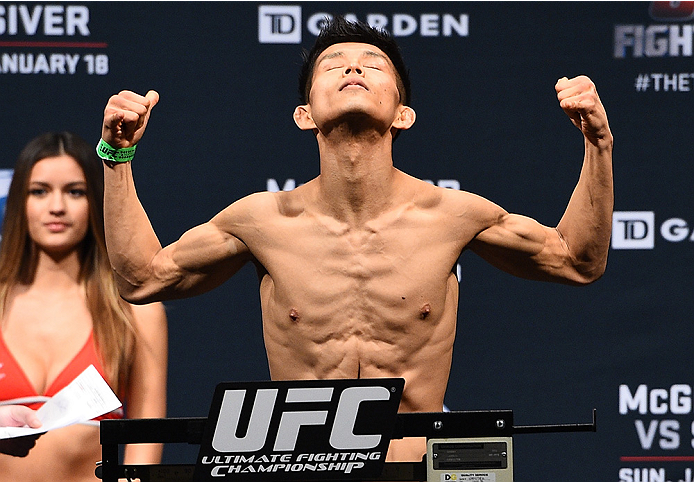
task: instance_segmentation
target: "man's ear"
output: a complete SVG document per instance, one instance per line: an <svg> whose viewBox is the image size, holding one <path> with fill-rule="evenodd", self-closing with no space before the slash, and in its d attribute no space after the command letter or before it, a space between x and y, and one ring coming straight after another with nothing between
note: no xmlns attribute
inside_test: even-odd
<svg viewBox="0 0 694 482"><path fill-rule="evenodd" d="M415 110L408 106L400 105L397 116L391 126L400 130L406 130L410 128L414 123L416 119L416 115Z"/></svg>
<svg viewBox="0 0 694 482"><path fill-rule="evenodd" d="M295 122L298 127L302 130L311 130L317 128L317 127L312 118L309 105L298 105L295 109L293 116Z"/></svg>

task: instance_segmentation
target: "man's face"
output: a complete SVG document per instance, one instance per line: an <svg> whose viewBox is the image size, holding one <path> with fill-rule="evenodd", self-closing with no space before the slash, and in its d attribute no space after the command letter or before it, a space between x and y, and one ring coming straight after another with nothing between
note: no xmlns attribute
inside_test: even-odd
<svg viewBox="0 0 694 482"><path fill-rule="evenodd" d="M386 121L393 119L400 104L400 94L398 90L396 72L391 62L383 52L373 45L361 43L338 43L327 48L317 59L313 72L313 78L308 100L312 118L318 127L326 123L346 115L361 115Z"/></svg>

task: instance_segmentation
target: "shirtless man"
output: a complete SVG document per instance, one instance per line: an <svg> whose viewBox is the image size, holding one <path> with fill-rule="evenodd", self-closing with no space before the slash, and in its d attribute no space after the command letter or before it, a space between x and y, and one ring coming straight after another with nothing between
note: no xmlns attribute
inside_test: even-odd
<svg viewBox="0 0 694 482"><path fill-rule="evenodd" d="M467 248L508 273L527 278L581 285L595 281L604 273L609 245L613 199L611 156L613 141L604 110L592 82L587 77L561 78L555 87L560 105L585 138L585 154L580 178L565 213L556 228L546 227L527 217L511 214L489 201L468 192L438 188L408 175L393 167L392 144L396 134L413 126L416 113L406 104L409 96L407 73L392 40L367 27L336 20L320 36L305 68L306 103L295 108L294 119L300 129L314 132L320 153L320 176L290 192L254 193L231 204L209 221L188 231L163 250L136 195L130 163L107 162L105 212L108 249L125 300L141 303L196 295L222 284L247 262L254 263L259 273L263 328L271 377L275 380L376 377L403 377L406 381L400 411L441 411L449 374L456 326L459 287L453 270L460 253ZM139 143L159 95L153 90L142 96L126 90L108 100L101 137L113 148L124 149ZM421 443L405 439L391 446L389 460L419 460L425 449Z"/></svg>

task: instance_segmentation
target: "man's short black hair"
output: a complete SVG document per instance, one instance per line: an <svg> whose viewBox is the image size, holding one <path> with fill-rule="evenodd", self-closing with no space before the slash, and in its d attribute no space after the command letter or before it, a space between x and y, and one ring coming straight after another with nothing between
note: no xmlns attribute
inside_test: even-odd
<svg viewBox="0 0 694 482"><path fill-rule="evenodd" d="M304 61L299 75L299 94L301 104L307 104L311 87L315 63L321 53L330 46L339 43L352 42L365 43L375 46L385 53L395 67L398 87L402 105L408 105L411 100L411 91L409 75L400 51L391 34L385 30L374 28L365 23L359 21L353 22L348 20L343 16L336 16L332 19L327 19L311 50L302 52Z"/></svg>

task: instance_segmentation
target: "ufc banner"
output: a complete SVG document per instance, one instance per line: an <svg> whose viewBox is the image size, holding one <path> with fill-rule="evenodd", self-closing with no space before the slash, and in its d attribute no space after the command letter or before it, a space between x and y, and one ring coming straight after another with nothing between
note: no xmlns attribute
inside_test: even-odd
<svg viewBox="0 0 694 482"><path fill-rule="evenodd" d="M198 482L223 478L266 480L304 480L361 479L380 476L396 419L398 408L404 386L404 379L382 379L287 381L281 382L221 383L216 388L198 458L194 479Z"/></svg>

